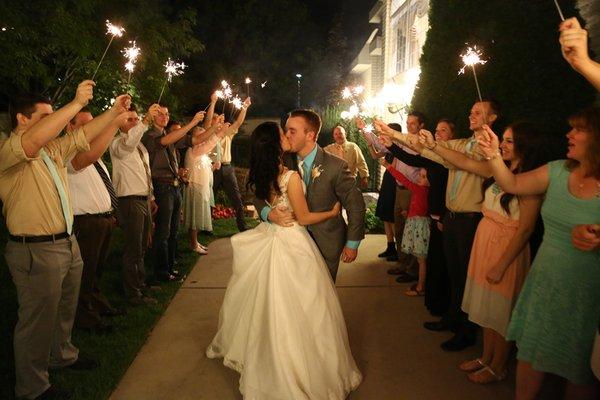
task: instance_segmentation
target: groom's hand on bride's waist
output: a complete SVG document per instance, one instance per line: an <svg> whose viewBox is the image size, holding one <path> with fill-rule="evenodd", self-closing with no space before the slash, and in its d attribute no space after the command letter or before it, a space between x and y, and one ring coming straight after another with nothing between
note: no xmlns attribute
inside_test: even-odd
<svg viewBox="0 0 600 400"><path fill-rule="evenodd" d="M292 210L288 208L282 207L277 207L270 210L268 217L268 221L275 224L285 227L292 226L295 221L295 216Z"/></svg>

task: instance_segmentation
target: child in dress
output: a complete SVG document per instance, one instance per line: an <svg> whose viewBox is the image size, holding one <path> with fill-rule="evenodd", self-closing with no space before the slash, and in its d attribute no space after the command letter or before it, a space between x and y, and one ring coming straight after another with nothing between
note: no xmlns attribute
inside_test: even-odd
<svg viewBox="0 0 600 400"><path fill-rule="evenodd" d="M415 183L411 181L407 178L384 159L380 162L395 179L411 191L411 198L406 223L404 229L401 250L406 253L414 255L417 259L419 267L419 273L418 282L405 292L406 295L412 297L425 295L426 268L426 262L429 244L430 228L430 219L428 213L428 196L429 184L426 170L422 167L419 172L419 180Z"/></svg>

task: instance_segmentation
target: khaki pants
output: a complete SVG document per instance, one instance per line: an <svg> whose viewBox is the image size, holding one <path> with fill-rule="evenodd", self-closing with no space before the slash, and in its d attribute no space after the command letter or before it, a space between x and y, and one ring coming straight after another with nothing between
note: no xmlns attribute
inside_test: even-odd
<svg viewBox="0 0 600 400"><path fill-rule="evenodd" d="M9 241L6 246L5 257L17 291L19 308L18 319L14 333L14 345L16 381L15 396L33 399L49 388L48 368L68 366L77 360L78 350L71 342L71 333L76 311L83 263L75 236L51 242L25 244Z"/></svg>

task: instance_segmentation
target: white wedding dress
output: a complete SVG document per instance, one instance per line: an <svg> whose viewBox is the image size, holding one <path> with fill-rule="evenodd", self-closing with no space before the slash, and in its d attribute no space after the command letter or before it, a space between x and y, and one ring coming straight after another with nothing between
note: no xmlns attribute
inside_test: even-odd
<svg viewBox="0 0 600 400"><path fill-rule="evenodd" d="M351 354L345 322L334 285L322 256L305 227L295 224L286 228L263 222L254 229L234 235L231 240L233 249L233 274L229 282L220 314L218 332L206 352L208 358L223 358L223 364L241 373L239 389L246 400L342 400L361 383L362 377ZM290 207L286 191L289 179L293 171L288 171L280 177L279 183L282 193L272 206L284 205Z"/></svg>

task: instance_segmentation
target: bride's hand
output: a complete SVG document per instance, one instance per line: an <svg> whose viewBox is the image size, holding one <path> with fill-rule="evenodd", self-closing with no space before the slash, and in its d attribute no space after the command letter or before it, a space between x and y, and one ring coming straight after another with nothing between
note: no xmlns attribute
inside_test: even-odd
<svg viewBox="0 0 600 400"><path fill-rule="evenodd" d="M338 200L334 205L334 206L331 211L332 215L332 216L336 216L340 214L342 209L341 204Z"/></svg>

